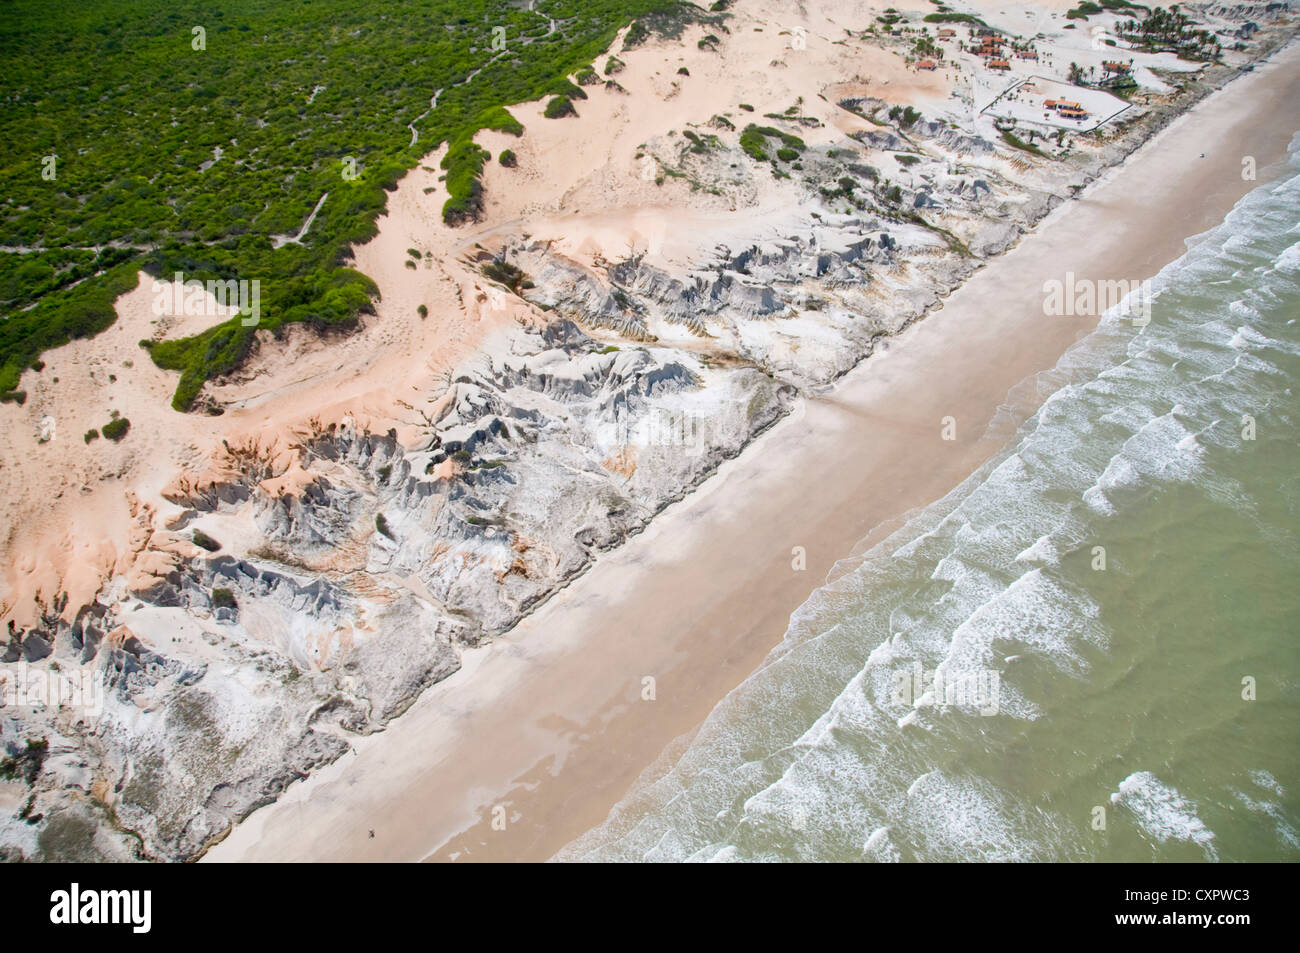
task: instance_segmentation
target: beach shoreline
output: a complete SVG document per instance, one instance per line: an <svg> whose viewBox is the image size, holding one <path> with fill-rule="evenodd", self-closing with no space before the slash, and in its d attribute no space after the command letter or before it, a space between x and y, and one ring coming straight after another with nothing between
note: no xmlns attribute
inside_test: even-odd
<svg viewBox="0 0 1300 953"><path fill-rule="evenodd" d="M429 690L384 732L357 740L348 754L245 820L207 854L211 860L543 860L599 822L662 752L694 727L780 643L790 614L838 561L881 528L949 492L1002 446L1004 430L988 431L1016 386L1048 368L1097 322L1094 315L1045 318L1041 285L1068 272L1083 280L1146 279L1182 253L1186 239L1210 228L1257 182L1242 180L1242 157L1253 156L1261 172L1281 157L1300 122L1300 108L1286 100L1300 70L1300 49L1294 44L1179 117L1073 202L1058 208L1016 247L981 269L932 313L840 380L827 394L807 401L619 549L601 555L590 569L490 647L465 652L461 671ZM952 417L957 439L942 439L942 421ZM1037 401L1026 400L1012 412L1023 420ZM806 569L792 569L796 546L803 548ZM645 678L654 678L654 699L644 700Z"/></svg>

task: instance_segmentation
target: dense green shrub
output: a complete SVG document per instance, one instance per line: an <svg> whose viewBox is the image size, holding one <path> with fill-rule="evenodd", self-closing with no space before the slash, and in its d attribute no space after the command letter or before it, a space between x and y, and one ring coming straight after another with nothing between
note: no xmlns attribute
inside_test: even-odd
<svg viewBox="0 0 1300 953"><path fill-rule="evenodd" d="M130 424L128 419L124 417L117 417L104 425L100 428L103 436L108 439L114 442L118 442L125 437L130 428Z"/></svg>
<svg viewBox="0 0 1300 953"><path fill-rule="evenodd" d="M987 28L987 24L979 18L969 14L961 13L941 12L927 14L922 18L924 22L937 23L965 23L975 26Z"/></svg>
<svg viewBox="0 0 1300 953"><path fill-rule="evenodd" d="M441 143L447 143L448 222L472 219L480 206L481 156L471 137L485 127L519 135L524 129L504 107L553 95L585 96L567 77L590 65L630 20L643 16L647 33L699 17L696 8L666 0L548 0L544 15L512 0L371 0L311 0L310 5L243 0L193 18L169 0L91 0L78 4L14 0L0 19L0 51L4 51L5 110L0 111L0 217L6 244L33 247L32 253L0 255L0 400L20 401L20 376L46 349L102 331L115 320L112 303L135 284L139 267L154 276L261 281L261 328L273 332L300 320L322 329L350 327L373 304L373 282L341 267L350 246L374 237L377 217L402 175ZM231 371L252 352L256 339L236 320L183 340L149 347L159 365L182 372L172 406L188 410L206 379ZM490 53L490 25L506 27L509 56ZM324 203L300 243L273 244L272 236L295 236L324 195ZM206 50L191 50L193 21L207 26ZM43 157L56 156L56 178L41 177ZM548 33L545 17L554 17L560 28Z"/></svg>
<svg viewBox="0 0 1300 953"><path fill-rule="evenodd" d="M742 148L750 157L758 161L767 161L766 140L770 138L778 139L786 151L794 151L794 158L806 148L804 141L799 137L771 127L761 127L750 123L742 132L739 141ZM781 146L777 155L781 158Z"/></svg>
<svg viewBox="0 0 1300 953"><path fill-rule="evenodd" d="M545 117L549 119L555 119L570 116L576 116L577 112L569 98L564 96L556 96L549 101L546 106L544 112Z"/></svg>
<svg viewBox="0 0 1300 953"><path fill-rule="evenodd" d="M222 547L219 542L199 529L195 529L192 534L192 539L195 545L207 551L212 552L219 551Z"/></svg>

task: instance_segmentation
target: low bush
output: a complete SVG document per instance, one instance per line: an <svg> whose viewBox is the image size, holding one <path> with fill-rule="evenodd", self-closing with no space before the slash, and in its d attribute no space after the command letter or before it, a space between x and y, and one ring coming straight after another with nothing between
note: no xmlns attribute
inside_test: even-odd
<svg viewBox="0 0 1300 953"><path fill-rule="evenodd" d="M118 417L105 424L101 429L102 435L106 438L114 442L118 442L123 439L129 430L130 426L129 420L124 417Z"/></svg>
<svg viewBox="0 0 1300 953"><path fill-rule="evenodd" d="M195 529L192 534L192 539L195 545L209 552L214 552L219 551L222 547L219 542L199 529Z"/></svg>
<svg viewBox="0 0 1300 953"><path fill-rule="evenodd" d="M567 96L556 96L549 101L546 106L544 112L544 116L549 119L554 119L578 115L571 101Z"/></svg>

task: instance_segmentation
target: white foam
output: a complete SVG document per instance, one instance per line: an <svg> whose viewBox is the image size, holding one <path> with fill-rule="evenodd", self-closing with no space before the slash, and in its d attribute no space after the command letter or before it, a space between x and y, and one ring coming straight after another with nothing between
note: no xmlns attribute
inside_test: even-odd
<svg viewBox="0 0 1300 953"><path fill-rule="evenodd" d="M1296 243L1283 251L1274 261L1274 266L1276 270L1287 272L1294 272L1300 269L1300 243Z"/></svg>
<svg viewBox="0 0 1300 953"><path fill-rule="evenodd" d="M1124 807L1132 813L1140 829L1150 837L1162 843L1172 840L1193 843L1199 846L1209 860L1218 860L1213 842L1216 836L1197 815L1196 805L1184 797L1174 788L1164 784L1149 771L1139 771L1130 775L1121 782L1117 791L1110 796L1111 803Z"/></svg>
<svg viewBox="0 0 1300 953"><path fill-rule="evenodd" d="M1018 562L1039 562L1054 566L1059 565L1060 555L1050 535L1042 535L1029 547L1021 551L1014 559Z"/></svg>

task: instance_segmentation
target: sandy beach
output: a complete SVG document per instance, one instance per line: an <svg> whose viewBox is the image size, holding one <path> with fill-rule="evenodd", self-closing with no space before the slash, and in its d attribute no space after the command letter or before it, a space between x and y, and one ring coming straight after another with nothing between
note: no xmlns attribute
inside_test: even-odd
<svg viewBox="0 0 1300 953"><path fill-rule="evenodd" d="M1300 126L1300 47L1293 45L1180 118L1077 200L1058 209L1015 248L977 273L936 311L858 367L826 394L807 401L691 495L659 515L645 532L597 560L592 568L489 647L465 652L462 670L429 690L385 731L355 741L351 752L250 817L207 854L208 860L544 860L600 821L646 769L689 732L781 641L790 614L854 546L952 489L999 448L1011 423L1032 413L1038 396L1028 387L1007 414L1004 404L1020 383L1052 367L1065 350L1095 325L1095 316L1045 317L1042 284L1071 272L1080 280L1145 279L1182 253L1186 239L1218 223L1237 200L1258 183L1242 178L1243 157L1253 156L1263 179ZM941 438L946 417L955 421L955 441ZM806 569L792 566L797 546L806 554Z"/></svg>

